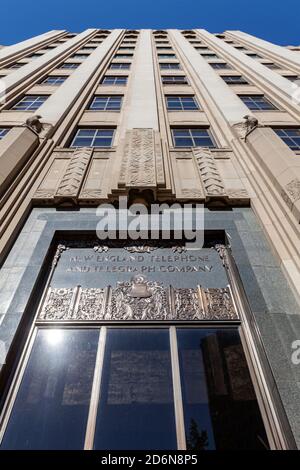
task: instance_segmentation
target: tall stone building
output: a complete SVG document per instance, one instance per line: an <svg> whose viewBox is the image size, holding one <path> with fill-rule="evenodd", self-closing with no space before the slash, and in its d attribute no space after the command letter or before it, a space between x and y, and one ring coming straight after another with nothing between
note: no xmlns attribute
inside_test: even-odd
<svg viewBox="0 0 300 470"><path fill-rule="evenodd" d="M0 122L1 269L0 274L1 449L287 449L300 447L300 105L300 94L297 80L300 73L300 47L280 47L237 30L214 35L205 30L87 30L77 35L54 30L0 50L1 105ZM121 216L120 203L126 196L129 209L136 202L149 210L154 204L177 205L177 212L191 203L190 224L193 228L196 204L204 204L204 243L202 248L190 246L185 237L175 238L176 216L168 236L160 225L156 237L136 241L129 238L120 217L115 239L101 240L98 206L106 202Z"/></svg>

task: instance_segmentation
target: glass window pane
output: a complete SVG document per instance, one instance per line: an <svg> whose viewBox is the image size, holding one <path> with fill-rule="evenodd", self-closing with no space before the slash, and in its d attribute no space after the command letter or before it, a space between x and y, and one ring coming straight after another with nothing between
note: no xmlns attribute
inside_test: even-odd
<svg viewBox="0 0 300 470"><path fill-rule="evenodd" d="M76 137L73 142L72 145L72 147L87 147L91 146L92 138L86 137Z"/></svg>
<svg viewBox="0 0 300 470"><path fill-rule="evenodd" d="M169 345L169 329L112 329L108 330L103 369L103 373L94 444L95 449L146 450L177 449L174 410L171 365Z"/></svg>
<svg viewBox="0 0 300 470"><path fill-rule="evenodd" d="M175 141L175 146L178 147L186 147L193 146L193 142L191 138L177 138L176 136Z"/></svg>
<svg viewBox="0 0 300 470"><path fill-rule="evenodd" d="M265 449L269 447L265 431L239 335L236 329L178 329L177 333L181 379L185 424L187 449L191 451L208 450L215 449L220 450Z"/></svg>
<svg viewBox="0 0 300 470"><path fill-rule="evenodd" d="M93 145L95 147L110 147L111 145L112 139L110 138L99 138L101 139L96 138Z"/></svg>
<svg viewBox="0 0 300 470"><path fill-rule="evenodd" d="M91 391L99 334L99 330L45 329L39 330L20 386L2 443L1 449L22 449L26 450L49 449L61 449L65 450L76 449L83 449L89 408Z"/></svg>
<svg viewBox="0 0 300 470"><path fill-rule="evenodd" d="M77 136L88 136L93 137L95 133L95 130L93 129L80 129L79 131L78 129Z"/></svg>
<svg viewBox="0 0 300 470"><path fill-rule="evenodd" d="M198 137L194 138L195 146L210 147L214 147L214 145L212 141L209 137L205 138L196 138Z"/></svg>

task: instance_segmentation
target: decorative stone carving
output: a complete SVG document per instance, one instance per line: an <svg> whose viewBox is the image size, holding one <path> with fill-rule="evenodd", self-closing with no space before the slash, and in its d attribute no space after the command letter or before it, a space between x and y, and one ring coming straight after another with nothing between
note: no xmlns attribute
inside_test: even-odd
<svg viewBox="0 0 300 470"><path fill-rule="evenodd" d="M187 249L184 244L180 245L180 244L175 245L175 242L171 240L147 240L147 242L143 242L142 240L130 241L126 240L105 240L105 245L94 245L93 250L100 253L107 252L111 248L116 248L123 249L131 253L149 253L160 248L170 248L174 252L181 253L187 251Z"/></svg>
<svg viewBox="0 0 300 470"><path fill-rule="evenodd" d="M243 121L235 123L232 126L232 128L239 138L240 138L244 139L247 131L246 128L246 123Z"/></svg>
<svg viewBox="0 0 300 470"><path fill-rule="evenodd" d="M155 141L155 153L156 173L157 185L160 186L165 186L165 176L164 172L163 155L162 145L159 132L155 131L154 133Z"/></svg>
<svg viewBox="0 0 300 470"><path fill-rule="evenodd" d="M142 245L129 246L125 246L124 249L129 252L132 253L149 253L159 248L157 247L159 246L152 245L154 246L140 244Z"/></svg>
<svg viewBox="0 0 300 470"><path fill-rule="evenodd" d="M254 116L250 115L246 115L243 117L244 121L233 124L232 128L235 130L239 137L245 140L246 140L247 136L255 129L257 128L259 124L258 119Z"/></svg>
<svg viewBox="0 0 300 470"><path fill-rule="evenodd" d="M121 168L121 176L123 173L123 178L121 180L125 178L124 184L129 187L141 187L156 186L156 173L155 150L156 149L153 129L135 129L126 131L125 145L123 159L123 164Z"/></svg>
<svg viewBox="0 0 300 470"><path fill-rule="evenodd" d="M296 178L291 181L285 186L285 190L288 195L290 199L293 203L298 200L300 199L300 180Z"/></svg>
<svg viewBox="0 0 300 470"><path fill-rule="evenodd" d="M188 188L190 189L185 188L183 189L181 189L181 195L185 197L191 198L195 198L200 199L198 198L203 198L203 194L201 190L197 188Z"/></svg>
<svg viewBox="0 0 300 470"><path fill-rule="evenodd" d="M199 301L199 294L197 289L184 288L180 289L175 288L171 290L172 294L173 294L174 310L173 320L187 321L196 320L202 320L204 316L202 307Z"/></svg>
<svg viewBox="0 0 300 470"><path fill-rule="evenodd" d="M136 276L129 282L119 283L118 287L112 289L111 301L105 317L106 320L166 320L171 319L171 317L166 289L159 283L152 281L148 281L142 276ZM145 295L135 295L135 291L145 291Z"/></svg>
<svg viewBox="0 0 300 470"><path fill-rule="evenodd" d="M98 245L94 247L94 251L97 252L101 253L106 252L109 250L109 247L105 245Z"/></svg>
<svg viewBox="0 0 300 470"><path fill-rule="evenodd" d="M104 320L106 294L105 289L93 288L80 288L78 299L78 305L77 309L74 309L74 313L72 317L73 320L91 321L92 320Z"/></svg>
<svg viewBox="0 0 300 470"><path fill-rule="evenodd" d="M229 288L203 288L199 286L195 288L167 288L157 282L148 280L142 275L133 276L131 281L118 283L117 287L104 289L100 288L50 288L44 305L38 317L40 321L158 321L189 321L238 320L239 318L234 306Z"/></svg>
<svg viewBox="0 0 300 470"><path fill-rule="evenodd" d="M43 129L43 125L40 121L40 119L43 117L39 115L33 115L26 120L26 124L29 128L35 132L35 133L40 134Z"/></svg>
<svg viewBox="0 0 300 470"><path fill-rule="evenodd" d="M204 188L207 196L223 196L225 193L224 185L221 177L217 168L212 152L208 149L198 148L192 150L197 162L201 177Z"/></svg>
<svg viewBox="0 0 300 470"><path fill-rule="evenodd" d="M39 315L39 320L49 321L70 320L72 319L73 312L72 305L73 307L74 296L76 289L72 288L50 288L45 302L41 311Z"/></svg>
<svg viewBox="0 0 300 470"><path fill-rule="evenodd" d="M87 199L98 199L102 197L100 196L104 196L104 195L102 190L83 190L80 195L80 198Z"/></svg>
<svg viewBox="0 0 300 470"><path fill-rule="evenodd" d="M59 244L57 247L55 254L52 261L52 267L55 267L57 264L61 256L62 252L63 252L69 248L62 244Z"/></svg>
<svg viewBox="0 0 300 470"><path fill-rule="evenodd" d="M233 304L229 288L208 288L206 289L201 289L203 297L204 309L205 315L205 319L210 320L237 320L238 316Z"/></svg>
<svg viewBox="0 0 300 470"><path fill-rule="evenodd" d="M229 264L227 248L225 245L220 244L216 244L215 246L214 244L214 248L218 253L222 262L223 266L227 269L229 269Z"/></svg>
<svg viewBox="0 0 300 470"><path fill-rule="evenodd" d="M249 199L249 195L246 189L242 188L238 189L226 189L227 196L232 199L245 199L245 198Z"/></svg>
<svg viewBox="0 0 300 470"><path fill-rule="evenodd" d="M71 158L64 175L61 180L55 195L55 198L62 198L67 197L76 198L79 192L85 173L93 151L93 149L88 147L79 148L74 151Z"/></svg>

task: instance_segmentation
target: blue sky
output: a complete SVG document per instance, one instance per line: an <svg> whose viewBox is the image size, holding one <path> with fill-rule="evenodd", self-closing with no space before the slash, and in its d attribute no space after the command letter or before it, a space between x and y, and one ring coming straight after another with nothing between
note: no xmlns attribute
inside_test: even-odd
<svg viewBox="0 0 300 470"><path fill-rule="evenodd" d="M2 0L0 7L0 44L8 45L52 29L66 29L72 32L79 32L89 27L102 28L188 28L204 28L212 32L221 32L227 29L238 29L279 44L300 44L300 0L167 0L31 0Z"/></svg>

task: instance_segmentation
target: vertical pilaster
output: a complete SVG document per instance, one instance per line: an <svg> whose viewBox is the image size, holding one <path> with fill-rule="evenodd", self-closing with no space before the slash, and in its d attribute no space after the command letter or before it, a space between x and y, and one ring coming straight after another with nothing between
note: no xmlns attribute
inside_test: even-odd
<svg viewBox="0 0 300 470"><path fill-rule="evenodd" d="M42 117L44 123L52 128L54 128L68 112L75 101L84 91L91 78L96 72L102 62L113 47L117 39L121 36L122 30L114 30L76 70L72 74L65 83L63 83L55 93L51 95L47 101L40 107L38 112ZM87 35L91 33L86 32Z"/></svg>
<svg viewBox="0 0 300 470"><path fill-rule="evenodd" d="M216 51L220 53L225 60L229 60L232 64L236 65L238 70L250 77L254 83L258 83L263 89L267 90L271 93L276 93L278 99L294 113L296 113L296 116L300 117L300 108L293 98L293 95L295 91L293 84L287 79L256 60L249 57L245 54L205 30L196 30L200 38L206 41L207 44L213 47Z"/></svg>
<svg viewBox="0 0 300 470"><path fill-rule="evenodd" d="M52 30L48 32L18 43L4 48L0 50L0 63L15 56L32 48L42 44L48 40L52 40L61 36L65 31L63 30Z"/></svg>
<svg viewBox="0 0 300 470"><path fill-rule="evenodd" d="M239 31L226 31L226 34L233 39L234 39L245 45L255 47L258 51L269 54L276 62L276 59L282 61L287 67L291 66L297 67L300 71L300 58L299 53L290 50L284 47L273 44L267 41L253 36L247 33Z"/></svg>
<svg viewBox="0 0 300 470"><path fill-rule="evenodd" d="M94 29L89 29L87 30L52 50L44 54L40 57L31 61L27 64L18 69L2 79L5 85L6 91L7 93L16 86L24 81L40 70L44 68L52 62L64 56L67 51L73 47L80 44L84 40L89 38L96 30Z"/></svg>

